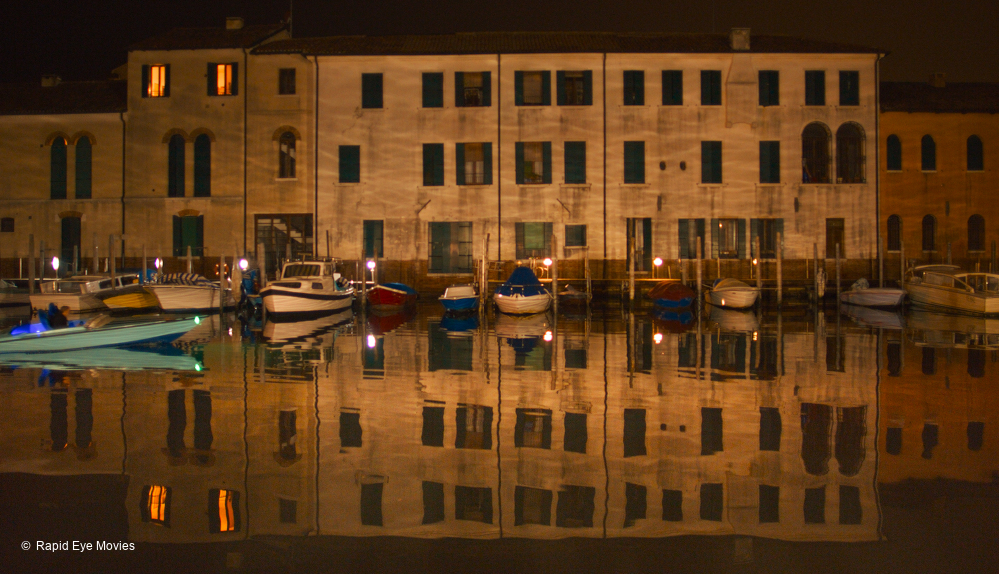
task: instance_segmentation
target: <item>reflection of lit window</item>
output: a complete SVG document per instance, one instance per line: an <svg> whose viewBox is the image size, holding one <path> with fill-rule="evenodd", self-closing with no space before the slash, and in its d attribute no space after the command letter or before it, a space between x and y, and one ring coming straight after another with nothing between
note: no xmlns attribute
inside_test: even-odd
<svg viewBox="0 0 999 574"><path fill-rule="evenodd" d="M167 78L168 80L167 66L163 65L152 65L148 67L148 77L144 87L146 97L166 97L168 94L168 87Z"/></svg>
<svg viewBox="0 0 999 574"><path fill-rule="evenodd" d="M210 531L215 533L224 532L236 532L240 530L239 502L239 492L230 490L209 490L209 509Z"/></svg>
<svg viewBox="0 0 999 574"><path fill-rule="evenodd" d="M169 526L169 518L171 491L169 487L153 485L145 487L142 506L142 514L143 522L149 522Z"/></svg>

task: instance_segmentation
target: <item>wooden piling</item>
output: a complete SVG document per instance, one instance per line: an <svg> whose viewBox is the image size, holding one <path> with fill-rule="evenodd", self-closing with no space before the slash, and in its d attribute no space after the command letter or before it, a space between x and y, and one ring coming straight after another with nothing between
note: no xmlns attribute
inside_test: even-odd
<svg viewBox="0 0 999 574"><path fill-rule="evenodd" d="M40 268L39 277L39 282L44 281L46 273L46 255L45 240L40 240L39 257Z"/></svg>
<svg viewBox="0 0 999 574"><path fill-rule="evenodd" d="M186 265L187 273L192 273L193 258L192 257L192 246L188 244L186 252Z"/></svg>
<svg viewBox="0 0 999 574"><path fill-rule="evenodd" d="M258 270L258 275L261 288L267 285L268 280L266 270L266 260L263 243L258 243L256 249L256 258Z"/></svg>
<svg viewBox="0 0 999 574"><path fill-rule="evenodd" d="M35 258L34 235L30 233L28 238L29 244L29 295L35 293Z"/></svg>
<svg viewBox="0 0 999 574"><path fill-rule="evenodd" d="M753 243L756 266L755 264L755 270L756 286L758 293L762 293L762 255L760 249L760 239L758 235L754 240L754 245Z"/></svg>
<svg viewBox="0 0 999 574"><path fill-rule="evenodd" d="M777 232L776 243L776 259L777 303L779 307L782 303L782 267L783 253L782 234Z"/></svg>
<svg viewBox="0 0 999 574"><path fill-rule="evenodd" d="M697 241L696 252L696 288L698 303L698 307L703 300L702 295L702 282L703 278L702 269L702 245Z"/></svg>

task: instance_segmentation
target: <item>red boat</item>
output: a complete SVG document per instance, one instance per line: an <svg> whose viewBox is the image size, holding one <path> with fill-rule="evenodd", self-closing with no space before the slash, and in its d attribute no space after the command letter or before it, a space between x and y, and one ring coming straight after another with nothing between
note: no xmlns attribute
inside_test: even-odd
<svg viewBox="0 0 999 574"><path fill-rule="evenodd" d="M677 281L671 281L667 280L661 282L656 285L646 294L647 298L651 299L657 306L670 309L679 309L689 307L696 295L694 291L682 283Z"/></svg>
<svg viewBox="0 0 999 574"><path fill-rule="evenodd" d="M384 283L375 285L368 290L366 296L369 304L373 310L391 310L414 304L418 297L417 292L407 285L399 283Z"/></svg>

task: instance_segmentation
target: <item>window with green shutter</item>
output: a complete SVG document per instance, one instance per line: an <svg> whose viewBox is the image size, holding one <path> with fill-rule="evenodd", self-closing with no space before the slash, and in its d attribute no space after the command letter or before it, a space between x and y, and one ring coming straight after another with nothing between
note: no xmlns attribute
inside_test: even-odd
<svg viewBox="0 0 999 574"><path fill-rule="evenodd" d="M190 247L192 256L199 257L203 255L203 241L204 225L203 216L173 216L173 231L174 229L173 254L174 257L182 257L187 255L188 246Z"/></svg>
<svg viewBox="0 0 999 574"><path fill-rule="evenodd" d="M423 186L444 186L444 144L440 143L431 143L429 144L423 144Z"/></svg>
<svg viewBox="0 0 999 574"><path fill-rule="evenodd" d="M473 269L472 246L472 222L429 222L429 251L428 271L432 273L471 273Z"/></svg>
<svg viewBox="0 0 999 574"><path fill-rule="evenodd" d="M456 185L492 185L492 162L491 141L481 143L456 143Z"/></svg>
<svg viewBox="0 0 999 574"><path fill-rule="evenodd" d="M718 141L702 141L702 183L707 184L717 184L722 183L722 142Z"/></svg>
<svg viewBox="0 0 999 574"><path fill-rule="evenodd" d="M565 225L565 247L582 247L587 245L586 232L586 225Z"/></svg>
<svg viewBox="0 0 999 574"><path fill-rule="evenodd" d="M364 73L362 76L362 108L383 108L383 74L379 73Z"/></svg>
<svg viewBox="0 0 999 574"><path fill-rule="evenodd" d="M705 252L705 219L678 219L678 235L679 257L682 259L693 259L697 257L697 246L700 245L700 254L701 258L705 258L709 255Z"/></svg>
<svg viewBox="0 0 999 574"><path fill-rule="evenodd" d="M207 71L206 75L207 83L207 95L212 96L233 96L238 95L238 63L215 63L209 62L207 65Z"/></svg>
<svg viewBox="0 0 999 574"><path fill-rule="evenodd" d="M443 73L436 72L422 73L422 107L427 108L439 108L443 107Z"/></svg>
<svg viewBox="0 0 999 574"><path fill-rule="evenodd" d="M211 189L211 141L209 136L205 134L201 134L195 139L194 146L194 197L209 197Z"/></svg>
<svg viewBox="0 0 999 574"><path fill-rule="evenodd" d="M90 139L84 135L77 142L75 148L75 195L77 199L87 199L91 198L92 192L92 147Z"/></svg>
<svg viewBox="0 0 999 574"><path fill-rule="evenodd" d="M557 98L557 104L561 106L570 105L592 105L592 71L586 70L584 71L557 71L556 76Z"/></svg>
<svg viewBox="0 0 999 574"><path fill-rule="evenodd" d="M516 179L517 184L548 184L552 182L551 171L551 142L515 142L515 157L517 166Z"/></svg>
<svg viewBox="0 0 999 574"><path fill-rule="evenodd" d="M780 104L779 97L779 72L772 70L760 70L758 74L759 102L759 106L776 106Z"/></svg>
<svg viewBox="0 0 999 574"><path fill-rule="evenodd" d="M678 106L683 104L683 74L682 70L664 70L662 73L662 105L676 105Z"/></svg>
<svg viewBox="0 0 999 574"><path fill-rule="evenodd" d="M719 259L746 259L746 223L744 219L711 219L712 249L712 258Z"/></svg>
<svg viewBox="0 0 999 574"><path fill-rule="evenodd" d="M58 137L52 143L50 147L50 195L51 199L66 199L67 195L67 144L64 138Z"/></svg>
<svg viewBox="0 0 999 574"><path fill-rule="evenodd" d="M813 71L805 71L805 105L814 106L821 106L825 105L825 72L821 70Z"/></svg>
<svg viewBox="0 0 999 574"><path fill-rule="evenodd" d="M623 80L624 84L623 91L623 101L624 105L644 105L644 96L645 92L644 83L644 71L638 70L627 70L623 72Z"/></svg>
<svg viewBox="0 0 999 574"><path fill-rule="evenodd" d="M839 106L855 106L859 105L859 71L839 71L839 78L840 97Z"/></svg>
<svg viewBox="0 0 999 574"><path fill-rule="evenodd" d="M384 225L382 220L363 220L363 234L364 258L379 258L384 257L383 242L383 229Z"/></svg>
<svg viewBox="0 0 999 574"><path fill-rule="evenodd" d="M645 141L626 141L624 144L624 183L629 184L640 184L645 183Z"/></svg>
<svg viewBox="0 0 999 574"><path fill-rule="evenodd" d="M360 183L360 146L352 145L341 145L339 148L339 183Z"/></svg>
<svg viewBox="0 0 999 574"><path fill-rule="evenodd" d="M701 70L701 105L721 105L722 101L721 78L721 72L718 70Z"/></svg>
<svg viewBox="0 0 999 574"><path fill-rule="evenodd" d="M515 226L516 242L516 258L519 259L547 257L551 256L551 239L553 224L549 222L517 222Z"/></svg>
<svg viewBox="0 0 999 574"><path fill-rule="evenodd" d="M564 142L565 184L584 184L587 182L586 175L586 142Z"/></svg>
<svg viewBox="0 0 999 574"><path fill-rule="evenodd" d="M760 183L780 183L780 141L761 141L759 144L759 153Z"/></svg>
<svg viewBox="0 0 999 574"><path fill-rule="evenodd" d="M777 243L778 234L783 235L783 219L779 218L767 218L765 219L750 219L750 234L751 238L750 249L750 256L765 259L776 259ZM757 256L756 249L756 240L759 239L760 252Z"/></svg>
<svg viewBox="0 0 999 574"><path fill-rule="evenodd" d="M549 71L515 71L515 82L514 86L515 96L515 105L519 106L534 105L551 105L551 75Z"/></svg>
<svg viewBox="0 0 999 574"><path fill-rule="evenodd" d="M455 72L455 107L487 107L491 105L491 72Z"/></svg>

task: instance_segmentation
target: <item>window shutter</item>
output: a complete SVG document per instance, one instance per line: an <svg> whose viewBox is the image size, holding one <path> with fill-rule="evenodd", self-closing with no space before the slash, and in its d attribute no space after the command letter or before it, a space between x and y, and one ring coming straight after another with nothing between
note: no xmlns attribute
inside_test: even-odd
<svg viewBox="0 0 999 574"><path fill-rule="evenodd" d="M552 146L551 142L543 142L543 183L548 184L552 184Z"/></svg>
<svg viewBox="0 0 999 574"><path fill-rule="evenodd" d="M711 72L706 70L701 70L701 105L709 105L713 103L712 98Z"/></svg>
<svg viewBox="0 0 999 574"><path fill-rule="evenodd" d="M652 222L651 218L645 218L642 220L643 226L643 265L642 270L647 271L651 270L652 264L653 240L652 239Z"/></svg>
<svg viewBox="0 0 999 574"><path fill-rule="evenodd" d="M520 106L524 105L523 88L523 84L524 80L522 71L515 71L515 105Z"/></svg>
<svg viewBox="0 0 999 574"><path fill-rule="evenodd" d="M758 76L758 101L760 106L765 106L770 105L769 94L770 94L769 81L769 74L765 71L759 71Z"/></svg>
<svg viewBox="0 0 999 574"><path fill-rule="evenodd" d="M142 65L141 70L141 97L144 98L148 97L149 86L150 66L148 65Z"/></svg>
<svg viewBox="0 0 999 574"><path fill-rule="evenodd" d="M88 199L91 197L92 169L92 149L90 141L88 137L82 137L77 141L75 152L75 195L77 199Z"/></svg>
<svg viewBox="0 0 999 574"><path fill-rule="evenodd" d="M704 141L702 144L702 183L711 183L712 170L711 167L713 160L713 150L710 142Z"/></svg>
<svg viewBox="0 0 999 574"><path fill-rule="evenodd" d="M565 183L581 184L586 182L586 142L565 142Z"/></svg>
<svg viewBox="0 0 999 574"><path fill-rule="evenodd" d="M196 225L196 244L192 249L192 254L200 257L204 255L204 216L197 216L195 221Z"/></svg>
<svg viewBox="0 0 999 574"><path fill-rule="evenodd" d="M486 185L492 185L492 148L490 142L482 143L484 163L484 176L483 183Z"/></svg>
<svg viewBox="0 0 999 574"><path fill-rule="evenodd" d="M770 147L766 144L769 142L760 142L759 147L759 161L760 177L759 181L762 183L766 183L770 182L771 175L770 172Z"/></svg>
<svg viewBox="0 0 999 574"><path fill-rule="evenodd" d="M551 105L551 71L546 71L541 73L542 85L542 105Z"/></svg>
<svg viewBox="0 0 999 574"><path fill-rule="evenodd" d="M211 179L211 142L209 137L205 134L201 134L195 139L194 148L194 196L199 197L206 197L210 196Z"/></svg>
<svg viewBox="0 0 999 574"><path fill-rule="evenodd" d="M678 219L678 235L679 255L680 259L688 259L692 258L689 249L689 221L686 219Z"/></svg>
<svg viewBox="0 0 999 574"><path fill-rule="evenodd" d="M557 97L556 101L557 105L562 106L566 104L565 87L565 71L556 71L556 91Z"/></svg>
<svg viewBox="0 0 999 574"><path fill-rule="evenodd" d="M467 412L467 407L459 407L456 411L456 431L455 448L464 448L467 429L466 430Z"/></svg>
<svg viewBox="0 0 999 574"><path fill-rule="evenodd" d="M515 180L517 184L524 184L524 146L523 142L515 142L515 164L516 168L515 173Z"/></svg>
<svg viewBox="0 0 999 574"><path fill-rule="evenodd" d="M719 239L718 235L719 231L719 224L718 219L712 217L711 221L711 227L712 231L711 236L712 245L711 252L711 259L718 259L718 245Z"/></svg>
<svg viewBox="0 0 999 574"><path fill-rule="evenodd" d="M464 144L462 143L456 143L456 185L466 185L465 163Z"/></svg>
<svg viewBox="0 0 999 574"><path fill-rule="evenodd" d="M783 254L784 232L784 228L783 224L784 222L783 218L779 218L774 220L775 233L780 235L775 237L775 249L779 248L781 252L781 257ZM775 252L775 257L777 255Z"/></svg>
<svg viewBox="0 0 999 574"><path fill-rule="evenodd" d="M745 219L737 219L738 245L738 259L746 259L746 223Z"/></svg>
<svg viewBox="0 0 999 574"><path fill-rule="evenodd" d="M515 234L516 254L516 258L520 259L524 257L523 253L524 251L524 222L517 222L515 225Z"/></svg>
<svg viewBox="0 0 999 574"><path fill-rule="evenodd" d="M544 255L549 256L553 255L552 250L553 223L549 222L545 222L543 226L544 234Z"/></svg>
<svg viewBox="0 0 999 574"><path fill-rule="evenodd" d="M422 73L422 104L424 108L438 108L443 107L443 73Z"/></svg>
<svg viewBox="0 0 999 574"><path fill-rule="evenodd" d="M583 72L583 83L584 87L583 100L583 105L592 105L592 77L593 75L592 70L587 70Z"/></svg>
<svg viewBox="0 0 999 574"><path fill-rule="evenodd" d="M234 62L230 64L232 69L231 86L231 95L238 95L238 88L239 84L238 73L238 62Z"/></svg>
<svg viewBox="0 0 999 574"><path fill-rule="evenodd" d="M434 185L433 179L434 169L434 161L433 152L434 144L423 144L423 186L429 186Z"/></svg>
<svg viewBox="0 0 999 574"><path fill-rule="evenodd" d="M705 219L695 219L695 230L697 238L697 242L701 247L701 257L705 258L705 244L704 240L705 236ZM697 258L696 248L695 244L695 252L690 254L693 257Z"/></svg>
<svg viewBox="0 0 999 574"><path fill-rule="evenodd" d="M182 238L183 234L182 225L182 221L180 216L174 215L173 218L173 256L175 257L182 256Z"/></svg>
<svg viewBox="0 0 999 574"><path fill-rule="evenodd" d="M487 107L491 106L491 72L482 72L482 106Z"/></svg>
<svg viewBox="0 0 999 574"><path fill-rule="evenodd" d="M59 136L53 142L50 147L50 199L65 199L67 196L67 148L65 140Z"/></svg>
<svg viewBox="0 0 999 574"><path fill-rule="evenodd" d="M340 164L339 169L340 183L359 183L360 161L359 153L360 149L359 146L340 146L339 151L339 160Z"/></svg>
<svg viewBox="0 0 999 574"><path fill-rule="evenodd" d="M759 236L759 219L750 219L750 235L751 239L750 248L750 257L756 257L758 256L755 250L756 240ZM761 242L762 244L762 238L760 238Z"/></svg>
<svg viewBox="0 0 999 574"><path fill-rule="evenodd" d="M166 64L164 67L164 86L163 97L170 97L170 65Z"/></svg>
<svg viewBox="0 0 999 574"><path fill-rule="evenodd" d="M464 72L455 72L455 107L465 107L464 94Z"/></svg>

